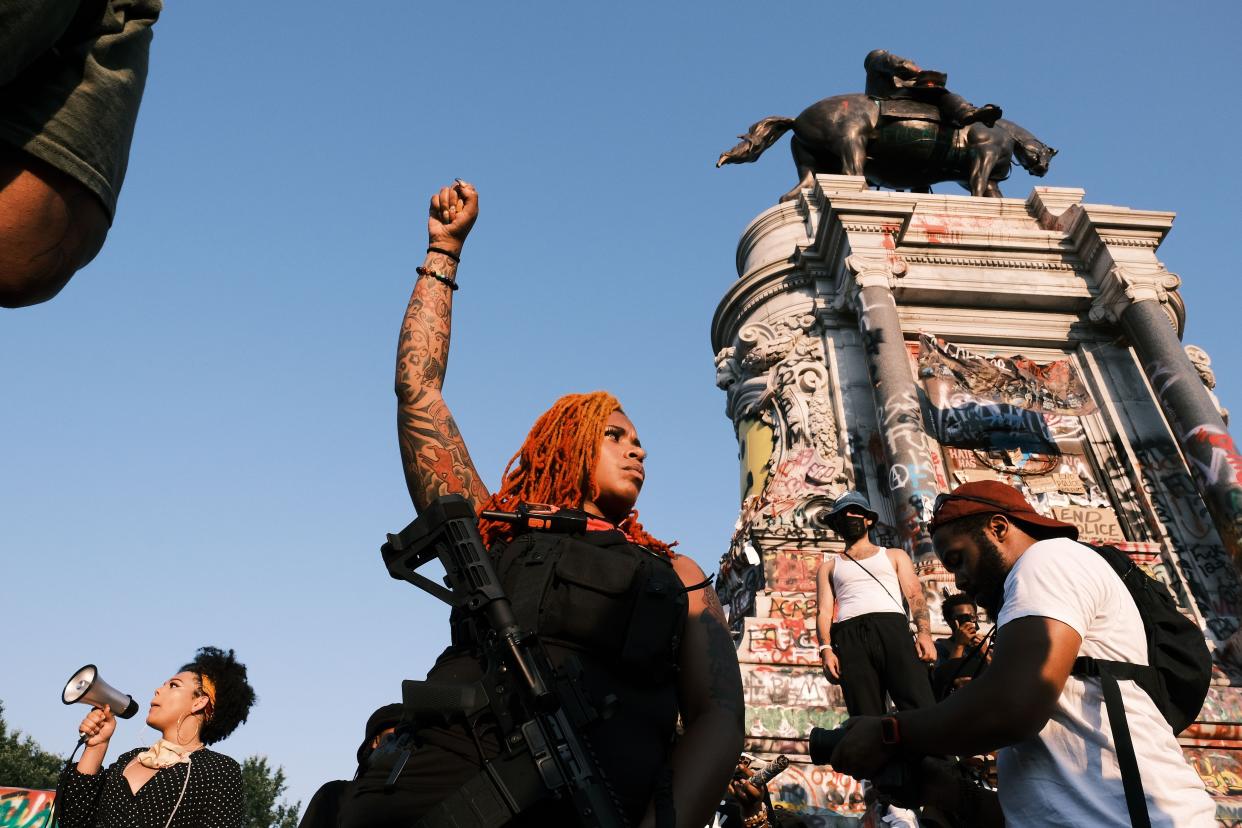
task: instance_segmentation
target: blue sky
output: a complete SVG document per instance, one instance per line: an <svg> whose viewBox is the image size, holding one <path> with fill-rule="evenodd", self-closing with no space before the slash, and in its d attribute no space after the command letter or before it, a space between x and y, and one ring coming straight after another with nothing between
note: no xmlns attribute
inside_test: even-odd
<svg viewBox="0 0 1242 828"><path fill-rule="evenodd" d="M263 752L289 773L291 798L305 801L323 780L350 775L365 716L398 695L401 678L422 676L447 638L445 611L430 598L386 577L377 547L413 516L398 464L391 385L396 331L425 242L425 202L431 191L460 175L480 188L482 215L464 253L446 396L490 487L536 415L562 392L607 388L621 398L650 452L642 520L713 572L737 518L737 449L714 378L708 327L714 307L734 278L738 233L796 180L785 140L755 164L714 170L714 160L751 122L863 86L862 56L880 46L949 72L951 86L977 103L993 102L1060 152L1042 182L1016 172L1004 192L1024 198L1035 183L1086 188L1088 201L1179 213L1160 257L1181 276L1190 318L1185 339L1213 355L1221 401L1242 416L1242 368L1237 357L1238 112L1234 37L1242 21L1237 3L888 4L794 3L376 3L361 7L308 1L236 5L172 2L156 28L151 74L116 223L104 251L53 303L0 315L0 553L4 562L1 691L8 719L54 751L68 750L84 708L64 709L55 698L66 678L86 661L141 701L203 643L237 648L261 698L248 724L220 746L234 757ZM138 722L121 725L113 755L152 734Z"/></svg>

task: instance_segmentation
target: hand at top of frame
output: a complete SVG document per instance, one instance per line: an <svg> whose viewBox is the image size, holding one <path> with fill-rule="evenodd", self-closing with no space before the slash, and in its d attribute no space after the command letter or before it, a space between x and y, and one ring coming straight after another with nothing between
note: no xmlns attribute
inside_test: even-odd
<svg viewBox="0 0 1242 828"><path fill-rule="evenodd" d="M478 194L472 185L459 179L451 186L445 187L433 195L430 202L428 224L429 246L438 247L459 256L466 239L478 216Z"/></svg>

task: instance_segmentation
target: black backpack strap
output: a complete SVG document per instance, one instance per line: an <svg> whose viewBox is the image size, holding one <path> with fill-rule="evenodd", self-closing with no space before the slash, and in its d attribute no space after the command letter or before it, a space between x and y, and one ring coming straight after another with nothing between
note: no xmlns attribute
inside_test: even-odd
<svg viewBox="0 0 1242 828"><path fill-rule="evenodd" d="M1083 677L1096 677L1100 679L1104 703L1108 714L1130 819L1133 828L1151 828L1144 791L1119 685L1118 678L1127 679L1143 669L1140 665L1101 660L1083 656L1075 660L1071 675Z"/></svg>

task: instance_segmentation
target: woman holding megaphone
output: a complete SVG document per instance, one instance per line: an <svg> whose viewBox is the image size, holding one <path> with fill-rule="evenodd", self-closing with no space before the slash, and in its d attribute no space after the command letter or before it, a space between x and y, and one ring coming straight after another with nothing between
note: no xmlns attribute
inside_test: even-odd
<svg viewBox="0 0 1242 828"><path fill-rule="evenodd" d="M234 759L206 748L231 734L246 718L256 697L246 678L246 667L235 660L233 651L204 646L193 660L155 690L145 722L162 735L152 746L127 751L105 770L104 760L117 723L110 705L92 709L78 728L86 747L80 760L62 773L57 791L59 828L109 828L126 825L141 828L240 828L244 816L240 766Z"/></svg>

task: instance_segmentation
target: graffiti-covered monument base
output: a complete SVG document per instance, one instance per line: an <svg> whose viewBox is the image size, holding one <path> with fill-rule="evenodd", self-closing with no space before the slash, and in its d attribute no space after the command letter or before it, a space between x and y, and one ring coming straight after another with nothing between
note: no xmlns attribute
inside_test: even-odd
<svg viewBox="0 0 1242 828"><path fill-rule="evenodd" d="M807 763L805 737L811 726L834 727L845 717L841 696L820 674L815 631L815 572L842 545L824 522L825 513L842 490L859 488L882 515L876 541L906 550L915 560L939 634L948 634L938 614L942 594L953 582L933 558L925 525L935 495L966 481L996 479L1015 485L1043 512L1079 526L1083 541L1117 544L1168 587L1214 648L1218 667L1202 720L1182 735L1185 752L1217 797L1223 821L1242 820L1242 673L1238 672L1242 589L1237 568L1242 510L1242 462L1215 397L1209 357L1180 340L1185 318L1178 278L1155 256L1174 214L1086 203L1082 189L1036 188L1026 200L871 191L861 177L821 176L796 199L762 212L742 234L737 259L739 277L720 304L711 327L717 374L739 442L741 513L718 582L731 614L747 695L748 749L764 754L787 753L796 764L772 785L776 801L829 825L861 814L861 793L853 781Z"/></svg>
<svg viewBox="0 0 1242 828"><path fill-rule="evenodd" d="M49 823L55 796L55 791L0 787L0 828L42 828Z"/></svg>

